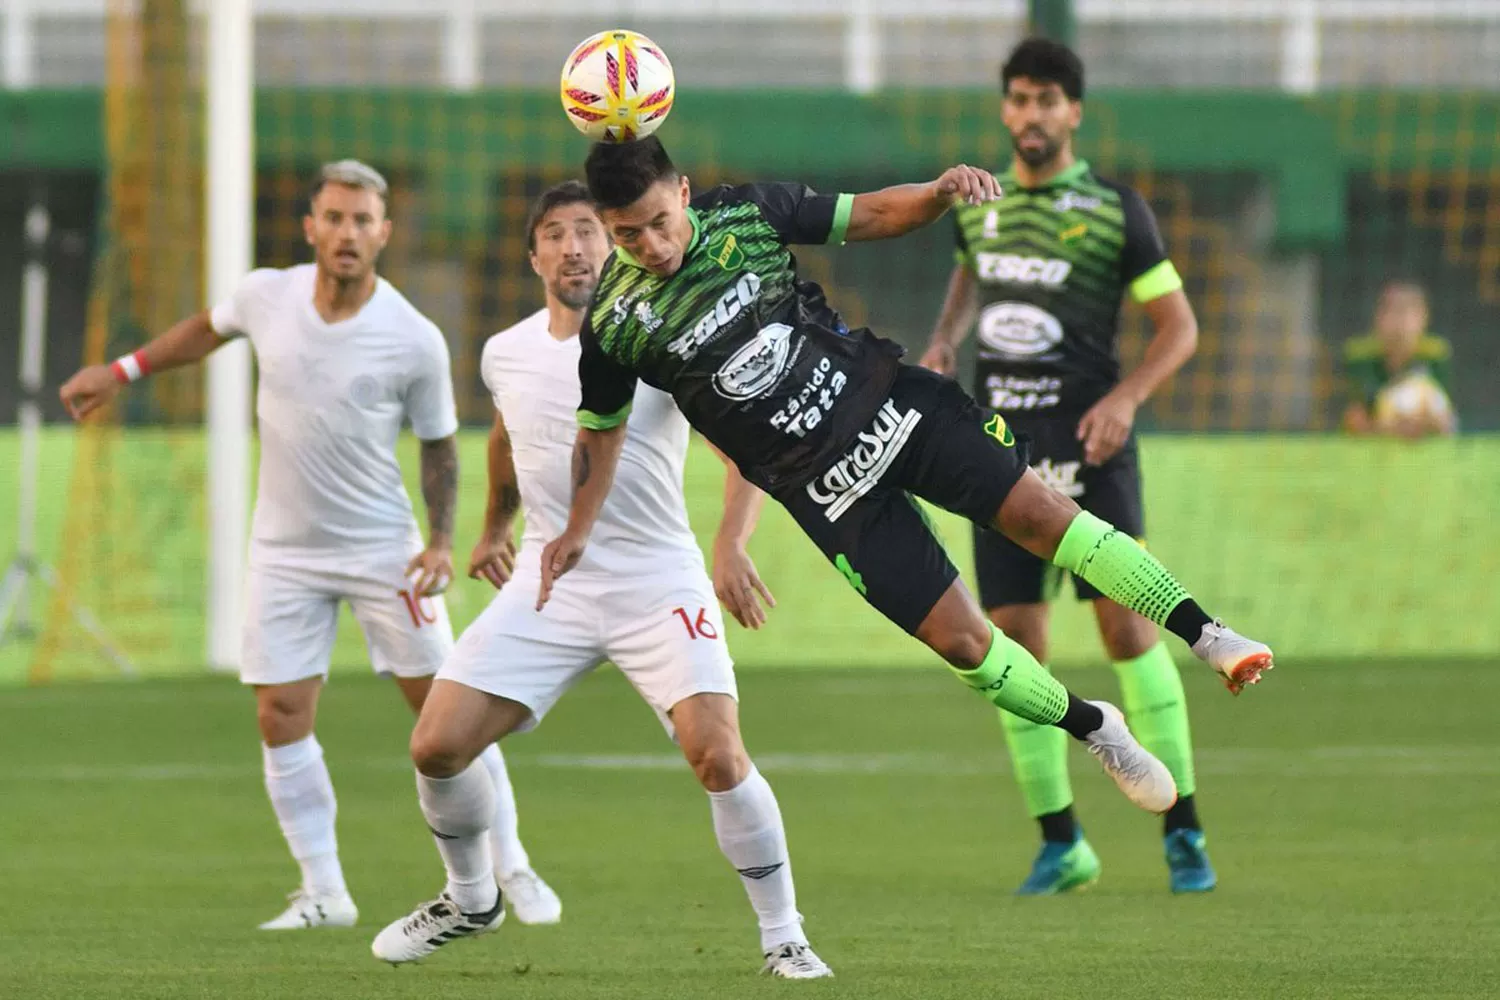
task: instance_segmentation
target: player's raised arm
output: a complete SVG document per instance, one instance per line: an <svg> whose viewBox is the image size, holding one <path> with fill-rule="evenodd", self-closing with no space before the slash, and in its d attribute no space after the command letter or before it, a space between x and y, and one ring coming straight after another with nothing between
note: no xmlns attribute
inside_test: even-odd
<svg viewBox="0 0 1500 1000"><path fill-rule="evenodd" d="M732 461L711 442L710 447L723 462L726 469L723 509L713 548L712 578L716 595L739 623L746 628L756 629L766 622L766 613L761 604L762 598L771 609L776 606L774 596L759 576L757 569L747 550L748 542L756 527L766 495L746 480Z"/></svg>
<svg viewBox="0 0 1500 1000"><path fill-rule="evenodd" d="M965 263L956 263L952 271L943 303L928 346L919 362L923 366L944 375L953 376L956 371L957 350L967 337L974 324L978 308L978 289L973 270Z"/></svg>
<svg viewBox="0 0 1500 1000"><path fill-rule="evenodd" d="M904 184L854 196L845 237L847 241L870 241L897 237L933 223L957 202L976 204L997 199L1001 196L1000 185L987 170L960 164L947 170L935 180L924 184Z"/></svg>
<svg viewBox="0 0 1500 1000"><path fill-rule="evenodd" d="M73 417L78 420L109 403L121 386L138 380L153 372L169 370L198 362L230 339L216 332L210 312L205 310L180 321L141 348L107 365L86 366L68 379L60 389L61 399Z"/></svg>
<svg viewBox="0 0 1500 1000"><path fill-rule="evenodd" d="M485 578L498 590L509 580L514 570L516 551L514 536L514 518L520 508L521 500L513 457L512 443L500 411L497 407L487 443L488 493L481 535L472 552L468 573L472 579Z"/></svg>

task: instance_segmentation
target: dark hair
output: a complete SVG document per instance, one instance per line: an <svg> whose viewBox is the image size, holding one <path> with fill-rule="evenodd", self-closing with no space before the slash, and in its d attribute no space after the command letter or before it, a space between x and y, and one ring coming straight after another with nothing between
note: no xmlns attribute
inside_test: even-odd
<svg viewBox="0 0 1500 1000"><path fill-rule="evenodd" d="M526 227L528 239L528 251L535 252L536 231L547 215L556 208L578 203L592 205L592 200L586 187L579 180L567 180L547 189L534 200L528 212Z"/></svg>
<svg viewBox="0 0 1500 1000"><path fill-rule="evenodd" d="M1084 68L1080 57L1066 45L1043 37L1029 37L1015 47L1001 69L1002 92L1007 92L1012 81L1017 78L1024 77L1040 82L1058 84L1070 100L1081 101L1084 94Z"/></svg>
<svg viewBox="0 0 1500 1000"><path fill-rule="evenodd" d="M588 191L599 208L623 208L638 201L656 182L678 178L678 171L658 138L652 136L643 139L619 143L597 143L591 150L585 164Z"/></svg>

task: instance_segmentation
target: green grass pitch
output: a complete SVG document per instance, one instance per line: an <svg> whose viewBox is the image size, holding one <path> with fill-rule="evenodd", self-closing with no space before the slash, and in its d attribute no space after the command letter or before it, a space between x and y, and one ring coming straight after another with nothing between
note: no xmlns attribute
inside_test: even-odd
<svg viewBox="0 0 1500 1000"><path fill-rule="evenodd" d="M381 925L437 892L442 872L418 811L404 750L409 721L391 685L349 673L336 677L325 697L319 730L340 797L339 834L363 925L351 931L257 933L296 879L262 790L250 696L223 678L0 690L0 996L22 998L534 998L850 997L855 998L1420 998L1493 996L1500 974L1500 907L1496 906L1499 663L1320 665L1291 660L1239 701L1228 697L1200 667L1186 677L1199 744L1200 796L1222 888L1205 898L1174 898L1166 892L1156 820L1133 811L1079 750L1072 756L1082 818L1106 865L1102 884L1079 897L1019 901L1009 895L1031 857L1034 836L1010 781L993 712L937 670L748 670L742 678L746 737L783 803L807 930L839 978L805 985L760 979L754 927L738 881L715 849L705 799L646 709L612 671L581 685L539 731L508 746L533 861L564 896L564 923L551 929L508 924L495 936L456 944L418 966L390 969L371 958L368 942ZM1114 691L1107 671L1064 673L1084 694Z"/></svg>

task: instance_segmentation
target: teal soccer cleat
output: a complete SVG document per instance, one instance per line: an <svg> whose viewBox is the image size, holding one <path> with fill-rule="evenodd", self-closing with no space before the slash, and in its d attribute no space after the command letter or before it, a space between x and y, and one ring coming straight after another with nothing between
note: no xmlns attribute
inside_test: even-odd
<svg viewBox="0 0 1500 1000"><path fill-rule="evenodd" d="M1202 893L1214 889L1217 883L1217 877L1207 853L1205 836L1201 830L1189 829L1180 829L1167 834L1164 839L1165 855L1170 874L1171 891L1175 893Z"/></svg>
<svg viewBox="0 0 1500 1000"><path fill-rule="evenodd" d="M1101 862L1089 843L1081 835L1072 843L1045 841L1033 864L1030 874L1015 893L1021 896L1042 896L1058 894L1085 888L1098 880L1102 870Z"/></svg>

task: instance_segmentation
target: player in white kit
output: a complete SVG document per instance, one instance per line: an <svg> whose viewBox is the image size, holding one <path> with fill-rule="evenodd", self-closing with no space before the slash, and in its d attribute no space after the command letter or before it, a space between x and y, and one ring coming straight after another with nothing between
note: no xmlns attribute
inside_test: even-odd
<svg viewBox="0 0 1500 1000"><path fill-rule="evenodd" d="M452 576L451 544L457 493L456 416L447 348L441 332L374 269L389 236L385 181L376 171L354 160L324 166L303 225L316 262L284 269L258 269L245 277L230 297L208 311L189 317L129 356L77 372L60 391L76 418L107 404L121 386L151 373L198 362L233 337L248 336L259 363L257 410L261 456L250 552L241 680L255 689L267 791L303 880L284 913L260 926L268 930L353 925L358 917L337 856L334 790L313 728L319 694L328 671L340 601L347 601L361 627L375 672L393 677L410 707L417 712L454 640L441 593ZM513 792L497 746L479 755L492 790L497 867L522 922L555 922L561 910L555 894L534 875L517 835ZM430 530L425 546L394 454L398 431L406 419L421 442L421 477Z"/></svg>
<svg viewBox="0 0 1500 1000"><path fill-rule="evenodd" d="M749 628L764 623L761 599L774 603L744 549L763 497L730 466L711 582L688 521L681 482L690 428L668 395L643 386L638 391L613 491L602 509L594 540L576 571L560 583L545 613L534 608L542 548L566 524L572 492L581 323L610 247L582 184L570 181L544 193L532 210L528 231L532 267L546 285L546 308L490 339L483 352L482 373L498 407L489 441L490 492L483 537L474 550L469 574L487 579L501 591L463 635L440 672L411 739L421 807L448 872L444 892L384 929L371 944L375 956L394 963L422 959L450 940L494 930L505 916L493 875L487 831L493 815L491 783L473 761L477 751L509 733L532 729L573 684L607 659L617 665L674 736L708 794L718 845L740 875L759 923L766 972L789 978L820 978L832 973L809 947L796 902L782 819L774 792L749 759L739 732L735 680L718 600ZM526 524L519 554L512 539L518 508Z"/></svg>

